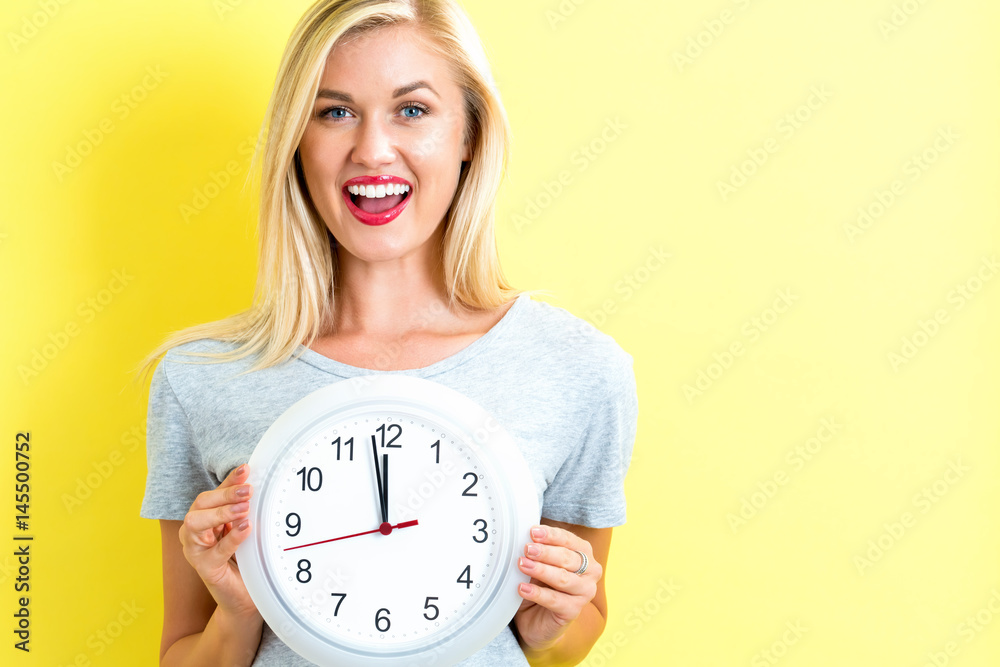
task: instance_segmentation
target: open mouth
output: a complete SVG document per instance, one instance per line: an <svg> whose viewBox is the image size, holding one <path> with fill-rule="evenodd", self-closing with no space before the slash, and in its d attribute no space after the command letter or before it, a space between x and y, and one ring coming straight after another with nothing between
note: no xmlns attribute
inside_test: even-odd
<svg viewBox="0 0 1000 667"><path fill-rule="evenodd" d="M396 183L363 186L361 185L348 186L347 190L351 201L358 209L371 214L380 214L395 208L409 196L410 186Z"/></svg>

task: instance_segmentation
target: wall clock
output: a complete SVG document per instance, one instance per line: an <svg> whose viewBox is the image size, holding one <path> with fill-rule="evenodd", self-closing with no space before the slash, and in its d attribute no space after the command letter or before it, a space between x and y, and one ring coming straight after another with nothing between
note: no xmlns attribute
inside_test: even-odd
<svg viewBox="0 0 1000 667"><path fill-rule="evenodd" d="M539 517L538 499L530 471L514 440L486 410L464 395L441 384L410 376L394 374L352 378L322 388L297 401L270 426L251 455L249 483L255 488L250 503L251 536L236 550L239 568L252 599L275 634L301 656L320 665L446 665L461 661L490 642L509 623L521 602L517 585L530 579L517 569L517 559Z"/></svg>

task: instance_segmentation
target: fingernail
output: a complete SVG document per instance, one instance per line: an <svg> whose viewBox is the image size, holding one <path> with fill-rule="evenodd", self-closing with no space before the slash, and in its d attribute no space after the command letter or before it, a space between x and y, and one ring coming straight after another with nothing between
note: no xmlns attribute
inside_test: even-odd
<svg viewBox="0 0 1000 667"><path fill-rule="evenodd" d="M236 475L241 475L245 472L246 468L246 464L243 464L236 468L236 470L234 471Z"/></svg>
<svg viewBox="0 0 1000 667"><path fill-rule="evenodd" d="M535 564L533 561L523 558L519 559L521 566L525 569L529 570L534 569Z"/></svg>
<svg viewBox="0 0 1000 667"><path fill-rule="evenodd" d="M243 502L237 504L232 507L233 512L238 513L246 512L249 508L249 502Z"/></svg>
<svg viewBox="0 0 1000 667"><path fill-rule="evenodd" d="M545 538L545 532L544 528L540 527L535 527L531 529L531 534L533 538Z"/></svg>
<svg viewBox="0 0 1000 667"><path fill-rule="evenodd" d="M242 487L238 487L236 491L236 496L241 498L245 498L249 496L250 492L249 487L244 486Z"/></svg>
<svg viewBox="0 0 1000 667"><path fill-rule="evenodd" d="M530 595L532 592L532 585L525 583L521 583L519 587L520 592L526 595Z"/></svg>
<svg viewBox="0 0 1000 667"><path fill-rule="evenodd" d="M527 545L526 550L526 555L531 558L535 558L539 556L541 550L537 545L531 544L532 545Z"/></svg>
<svg viewBox="0 0 1000 667"><path fill-rule="evenodd" d="M244 520L238 524L237 529L239 530L243 530L247 528L249 524L249 520L244 519L246 520Z"/></svg>

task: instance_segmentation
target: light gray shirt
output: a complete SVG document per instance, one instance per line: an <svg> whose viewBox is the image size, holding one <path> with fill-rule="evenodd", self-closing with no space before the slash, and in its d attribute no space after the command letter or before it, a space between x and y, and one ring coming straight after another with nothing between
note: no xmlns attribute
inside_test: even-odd
<svg viewBox="0 0 1000 667"><path fill-rule="evenodd" d="M565 310L521 294L501 320L483 336L453 355L424 368L381 372L340 363L300 345L293 359L274 367L239 376L252 362L205 363L202 358L181 355L185 351L219 351L233 349L236 345L208 338L172 348L155 369L150 387L147 429L147 483L139 515L152 519L182 520L199 493L216 487L235 467L248 461L254 448L272 422L299 399L326 385L357 376L399 373L432 380L462 393L486 409L516 441L532 472L543 518L596 528L616 527L626 521L623 481L629 465L637 424L638 404L632 358L612 338ZM528 665L509 626L486 647L459 664L463 667ZM254 667L312 665L289 649L265 624Z"/></svg>

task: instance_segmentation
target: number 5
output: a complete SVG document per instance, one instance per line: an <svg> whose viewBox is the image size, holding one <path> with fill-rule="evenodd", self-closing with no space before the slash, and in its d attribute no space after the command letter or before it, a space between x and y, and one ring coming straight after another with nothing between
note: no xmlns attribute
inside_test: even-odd
<svg viewBox="0 0 1000 667"><path fill-rule="evenodd" d="M434 620L438 617L439 613L439 609L436 605L430 604L430 601L440 599L437 597L432 597L428 596L425 601L425 609L433 609L433 616L430 616L425 612L423 616L428 620Z"/></svg>

